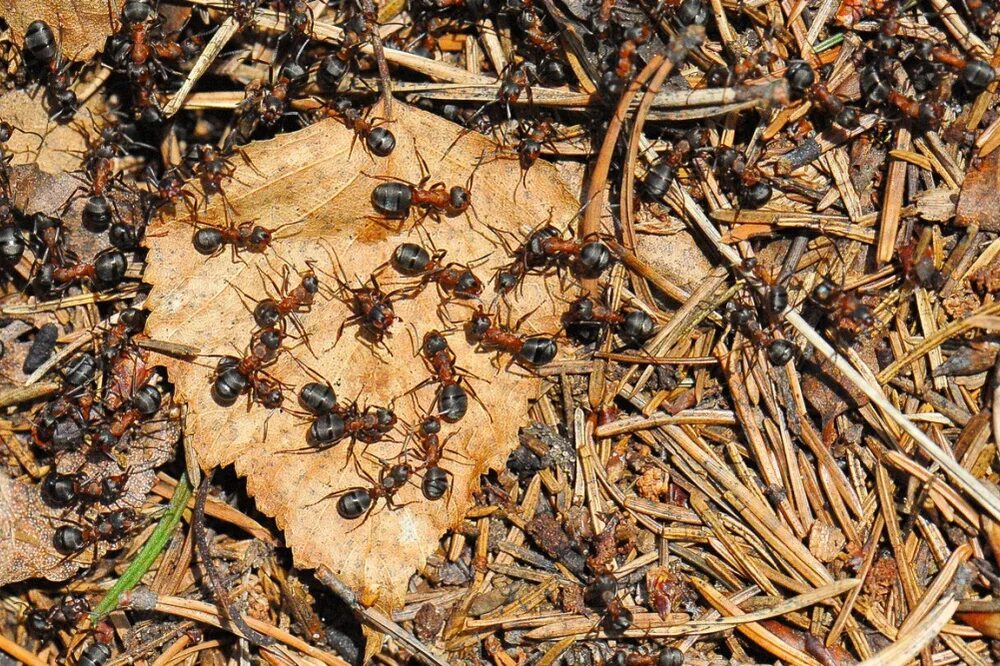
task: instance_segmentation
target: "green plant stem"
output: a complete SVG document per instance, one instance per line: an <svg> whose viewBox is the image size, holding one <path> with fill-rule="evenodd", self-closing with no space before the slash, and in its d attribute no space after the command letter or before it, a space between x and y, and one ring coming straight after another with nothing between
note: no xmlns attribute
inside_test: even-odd
<svg viewBox="0 0 1000 666"><path fill-rule="evenodd" d="M117 607L121 594L135 587L150 568L167 544L173 531L179 522L186 506L192 495L193 490L185 474L182 474L178 481L169 505L159 523L128 568L109 590L92 612L90 619L95 622Z"/></svg>

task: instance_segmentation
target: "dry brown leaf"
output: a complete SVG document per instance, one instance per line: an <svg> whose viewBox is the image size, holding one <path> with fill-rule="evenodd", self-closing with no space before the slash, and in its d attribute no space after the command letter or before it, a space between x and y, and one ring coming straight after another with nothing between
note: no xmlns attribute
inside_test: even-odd
<svg viewBox="0 0 1000 666"><path fill-rule="evenodd" d="M121 3L117 0L47 0L43 2L36 0L0 0L0 16L4 17L17 43L21 43L28 25L37 20L45 21L51 28L64 58L79 61L88 60L103 49L105 41L114 31L114 17L120 16Z"/></svg>
<svg viewBox="0 0 1000 666"><path fill-rule="evenodd" d="M956 215L956 223L961 226L967 226L974 223L979 225L982 231L1000 231L1000 151L994 150L967 171L958 199Z"/></svg>
<svg viewBox="0 0 1000 666"><path fill-rule="evenodd" d="M328 494L364 484L347 459L345 443L323 452L290 455L281 451L305 447L308 421L289 413L271 413L259 406L222 408L211 399L210 387L216 355L247 349L253 321L231 282L258 299L266 295L257 268L274 277L284 258L303 271L309 259L326 272L332 270L327 244L334 246L353 287L389 258L399 241L421 241L410 221L399 235L367 216L374 215L370 199L377 175L413 181L420 179L415 147L427 159L433 181L462 185L490 144L483 136L467 134L443 157L443 150L457 137L460 128L431 114L394 104L397 146L391 157L373 161L342 125L329 120L246 148L247 161L235 158L236 174L224 190L238 221L254 219L271 228L295 222L294 233L260 256L244 252L235 263L228 253L209 259L193 250L191 223L174 217L150 227L150 250L145 279L152 284L148 330L153 338L197 346L204 356L198 364L165 359L180 399L189 402L188 428L204 468L235 463L262 511L275 517L300 567L328 566L362 594L362 600L387 607L401 605L409 577L437 547L440 536L463 517L479 474L503 462L517 444L517 429L540 384L526 373L496 372L489 354L475 353L459 329L447 336L461 366L480 378L469 382L493 417L474 401L461 423L445 428L444 437L453 432L443 466L454 474L451 498L432 503L423 499L417 483L399 493L404 507L389 511L380 499L366 522L342 520ZM303 346L282 355L272 370L277 378L297 388L311 379L292 355L330 381L342 401L359 396L362 403L385 405L396 399L395 410L411 424L418 416L410 400L398 398L430 375L420 359L415 358L408 327L420 338L429 330L447 328L437 317L438 294L432 285L418 299L396 303L397 323L380 360L350 327L335 344L338 327L350 313L344 302L321 299L301 319L317 359ZM521 174L515 161L489 161L476 170L472 194L474 216L424 222L424 228L448 254L446 261L466 262L485 257L475 271L486 282L496 267L510 260L484 227L484 223L521 235L551 218L565 226L578 210L576 199L557 182L552 165L539 161L528 174L528 187L519 187L516 204L512 196ZM529 278L517 305L522 313L545 303L524 325L524 333L557 331L558 320L540 278ZM401 452L399 442L371 445L368 453L388 459ZM217 196L202 218L204 223L225 224ZM455 303L448 310L458 329L472 311ZM430 385L416 393L423 410L430 407L436 388ZM401 279L388 270L383 279L392 283ZM378 465L365 460L364 465L375 475ZM494 298L488 288L484 303Z"/></svg>
<svg viewBox="0 0 1000 666"><path fill-rule="evenodd" d="M30 578L42 577L54 581L65 580L109 550L109 544L100 542L96 553L91 547L73 557L65 557L56 551L52 543L55 530L62 525L91 520L95 512L129 508L136 511L143 505L156 478L155 468L171 459L180 435L179 420L165 419L152 421L137 431L123 458L116 464L107 460L87 461L82 453L70 452L60 455L56 468L63 474L80 473L86 478L101 478L124 469L129 471L124 494L110 506L97 505L88 509L83 519L75 513L51 508L42 501L39 484L11 478L0 471L0 586Z"/></svg>
<svg viewBox="0 0 1000 666"><path fill-rule="evenodd" d="M0 120L10 123L21 131L15 131L5 147L13 156L12 164L35 164L41 171L51 174L60 174L77 170L81 164L81 154L86 148L85 132L77 126L58 124L50 120L42 103L43 95L36 95L33 99L25 90L14 90L0 96Z"/></svg>

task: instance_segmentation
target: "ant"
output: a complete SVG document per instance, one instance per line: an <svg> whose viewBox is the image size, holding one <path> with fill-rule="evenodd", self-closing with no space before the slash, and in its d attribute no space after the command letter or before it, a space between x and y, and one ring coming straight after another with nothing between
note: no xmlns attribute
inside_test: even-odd
<svg viewBox="0 0 1000 666"><path fill-rule="evenodd" d="M54 636L57 631L71 629L86 614L90 611L90 604L83 595L76 593L70 593L48 609L31 609L26 616L26 626L31 633L40 638L48 638Z"/></svg>
<svg viewBox="0 0 1000 666"><path fill-rule="evenodd" d="M401 181L390 180L375 187L372 193L371 200L374 208L386 218L405 220L409 215L412 206L424 208L424 212L418 224L428 215L439 222L441 216L454 217L467 212L471 206L471 190L474 173L470 175L465 185L447 188L443 182L437 182L425 189L431 177L426 163L418 151L417 156L420 166L422 177L417 184Z"/></svg>
<svg viewBox="0 0 1000 666"><path fill-rule="evenodd" d="M478 398L471 388L467 390L462 385L464 371L456 365L456 356L442 333L433 330L425 333L419 353L434 377L425 380L411 390L411 393L430 383L437 382L440 386L436 399L439 416L448 423L455 423L463 418L468 408L468 397L470 393L478 402ZM483 410L488 412L483 404Z"/></svg>
<svg viewBox="0 0 1000 666"><path fill-rule="evenodd" d="M802 96L808 96L826 111L835 123L848 130L853 129L859 126L859 119L857 111L853 108L845 105L839 98L829 91L825 84L816 80L816 74L812 67L805 61L793 61L788 64L785 73L785 77L792 91Z"/></svg>
<svg viewBox="0 0 1000 666"><path fill-rule="evenodd" d="M249 393L251 401L267 397L258 392L261 388L266 391L272 388L271 383L259 381L264 368L274 363L277 359L284 335L280 330L273 328L265 328L254 333L250 343L249 352L242 358L223 356L218 363L213 378L212 395L217 403L226 407L233 405L240 396Z"/></svg>
<svg viewBox="0 0 1000 666"><path fill-rule="evenodd" d="M846 343L853 343L863 333L875 324L875 318L869 306L861 301L856 294L847 292L839 288L828 278L824 278L813 290L811 294L811 300L824 310L838 337Z"/></svg>
<svg viewBox="0 0 1000 666"><path fill-rule="evenodd" d="M397 319L392 302L393 297L406 291L402 288L387 294L380 288L376 275L372 274L369 279L370 286L351 287L346 281L346 276L337 262L342 278L335 278L338 284L337 297L350 307L354 314L341 322L335 342L339 341L345 328L349 325L358 324L363 332L376 344L388 349L384 342L384 338L391 335L391 328Z"/></svg>
<svg viewBox="0 0 1000 666"><path fill-rule="evenodd" d="M232 259L235 264L239 251L245 251L256 254L261 254L269 248L274 240L279 238L275 235L286 227L293 226L299 222L293 222L270 229L249 220L236 224L230 219L227 205L226 214L228 225L224 227L208 226L197 228L193 235L192 240L195 250L204 256L215 257L222 253L225 246L229 246L232 253Z"/></svg>
<svg viewBox="0 0 1000 666"><path fill-rule="evenodd" d="M622 650L617 650L607 662L607 666L682 666L684 662L684 654L676 648L667 647L654 654L628 653Z"/></svg>
<svg viewBox="0 0 1000 666"><path fill-rule="evenodd" d="M729 322L757 347L765 348L768 361L774 366L778 367L783 366L800 354L798 348L794 343L782 338L771 337L766 333L760 323L756 320L752 309L742 306L729 300L726 304L726 316Z"/></svg>
<svg viewBox="0 0 1000 666"><path fill-rule="evenodd" d="M772 187L762 176L759 169L746 163L745 157L733 148L723 147L716 150L715 166L721 182L736 193L738 201L741 207L749 209L758 209L764 205L770 200L773 193Z"/></svg>
<svg viewBox="0 0 1000 666"><path fill-rule="evenodd" d="M555 358L558 348L555 340L547 336L537 336L527 337L516 334L505 328L493 325L491 316L480 307L467 324L467 336L483 350L499 350L513 355L512 362L517 361L525 365L535 367L547 364Z"/></svg>
<svg viewBox="0 0 1000 666"><path fill-rule="evenodd" d="M610 264L612 259L610 249L602 241L586 241L582 243L572 239L564 239L561 232L553 226L546 225L532 233L522 245L508 253L515 257L515 261L498 271L496 278L496 287L499 294L507 294L519 285L529 271L544 271L553 266L557 271L564 267L570 267L582 277L597 278Z"/></svg>
<svg viewBox="0 0 1000 666"><path fill-rule="evenodd" d="M33 284L40 293L49 294L67 288L73 283L80 280L87 280L96 290L107 290L115 288L123 281L128 265L124 254L116 249L105 249L97 254L91 263L78 261L74 264L56 266L49 263L42 265L32 279Z"/></svg>
<svg viewBox="0 0 1000 666"><path fill-rule="evenodd" d="M338 98L331 104L324 105L321 110L324 115L338 120L355 133L356 138L362 138L368 151L377 157L385 157L391 154L396 146L396 139L392 132L388 129L370 122L356 109L347 98Z"/></svg>
<svg viewBox="0 0 1000 666"><path fill-rule="evenodd" d="M116 412L110 417L108 423L99 427L92 437L92 441L98 449L106 452L112 450L129 429L142 419L148 419L154 415L160 410L163 400L163 395L161 391L156 385L147 383L140 387L130 399L127 408Z"/></svg>
<svg viewBox="0 0 1000 666"><path fill-rule="evenodd" d="M138 524L138 516L132 509L120 509L99 514L95 519L92 526L76 524L63 525L57 528L53 536L53 545L60 554L71 557L80 553L90 545L96 547L99 540L111 543L120 541L128 535Z"/></svg>
<svg viewBox="0 0 1000 666"><path fill-rule="evenodd" d="M90 503L112 504L123 496L129 476L129 472L107 476L101 479L88 479L82 473L63 474L53 470L44 477L41 484L41 495L46 504L54 508L65 508L83 501Z"/></svg>
<svg viewBox="0 0 1000 666"><path fill-rule="evenodd" d="M47 91L46 96L53 111L52 119L62 123L69 122L77 111L79 104L76 94L70 87L70 78L67 72L69 63L63 66L61 52L51 28L46 22L38 20L28 25L24 38L24 51L29 57L28 64L42 69L46 76Z"/></svg>
<svg viewBox="0 0 1000 666"><path fill-rule="evenodd" d="M206 194L222 194L222 183L224 179L232 178L235 172L235 167L228 158L213 146L206 144L196 144L192 149L189 161L193 162L192 171L199 179Z"/></svg>
<svg viewBox="0 0 1000 666"><path fill-rule="evenodd" d="M398 420L392 408L367 406L361 409L355 401L342 405L337 402L335 392L328 384L312 381L301 388L299 394L299 403L307 410L316 417L307 434L307 442L311 449L324 450L338 443L345 437L349 437L348 457L352 457L355 440L366 444L372 444L380 441L393 430Z"/></svg>
<svg viewBox="0 0 1000 666"><path fill-rule="evenodd" d="M655 325L653 319L642 310L630 309L611 310L608 306L590 297L583 296L570 303L569 308L563 318L567 324L587 328L595 326L602 330L608 327L615 327L619 335L629 344L640 345L653 335Z"/></svg>
<svg viewBox="0 0 1000 666"><path fill-rule="evenodd" d="M479 299L483 290L483 284L468 267L455 263L441 264L447 251L437 250L432 254L422 246L407 242L399 245L394 251L391 263L396 270L406 276L420 278L420 282L414 287L409 295L414 298L430 283L436 283L443 294L463 299Z"/></svg>
<svg viewBox="0 0 1000 666"><path fill-rule="evenodd" d="M145 181L156 190L152 203L153 209L159 209L173 204L178 201L182 201L192 218L197 208L197 201L194 193L185 188L185 180L181 175L176 167L170 168L157 178L151 164L147 169Z"/></svg>
<svg viewBox="0 0 1000 666"><path fill-rule="evenodd" d="M709 137L706 131L697 128L689 130L675 143L671 145L669 150L653 164L647 172L642 183L642 190L646 197L652 201L662 200L668 191L677 169L689 162L692 157L706 150L709 143Z"/></svg>
<svg viewBox="0 0 1000 666"><path fill-rule="evenodd" d="M260 124L269 127L274 126L286 113L289 97L306 82L308 76L306 70L298 63L290 62L281 67L276 81L266 83L261 79L255 79L246 86L244 99L236 106L237 127L235 131L227 138L226 145L229 149L234 142L247 143Z"/></svg>
<svg viewBox="0 0 1000 666"><path fill-rule="evenodd" d="M612 57L613 66L602 75L602 84L609 96L616 97L620 95L624 87L626 81L630 80L635 71L635 60L639 47L649 41L653 34L650 26L645 24L626 29L623 34L623 39L617 51Z"/></svg>
<svg viewBox="0 0 1000 666"><path fill-rule="evenodd" d="M232 8L231 15L235 21L239 24L241 30L253 25L255 21L255 15L257 8L261 0L229 0Z"/></svg>
<svg viewBox="0 0 1000 666"><path fill-rule="evenodd" d="M341 27L343 38L340 48L324 57L320 63L317 75L317 83L328 93L337 93L340 84L350 69L350 65L360 45L369 37L370 29L368 23L361 13L351 16Z"/></svg>
<svg viewBox="0 0 1000 666"><path fill-rule="evenodd" d="M598 608L604 611L606 615L605 621L608 631L621 632L626 630L632 625L633 615L617 597L618 589L618 582L612 574L603 573L596 576L584 589L584 599L588 606Z"/></svg>
<svg viewBox="0 0 1000 666"><path fill-rule="evenodd" d="M377 481L362 469L361 474L371 483L371 487L354 487L326 496L329 498L340 495L337 504L338 515L347 520L353 520L363 516L367 519L374 504L381 498L386 499L386 505L391 509L396 509L405 506L395 503L395 495L410 479L414 471L408 463L398 463L390 466L385 466L380 470L379 477Z"/></svg>

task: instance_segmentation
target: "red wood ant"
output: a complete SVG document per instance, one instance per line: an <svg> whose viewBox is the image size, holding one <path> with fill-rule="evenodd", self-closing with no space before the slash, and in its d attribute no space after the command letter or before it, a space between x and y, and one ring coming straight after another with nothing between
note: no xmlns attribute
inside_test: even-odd
<svg viewBox="0 0 1000 666"><path fill-rule="evenodd" d="M153 207L158 209L173 204L178 201L182 201L192 217L197 209L197 201L193 192L185 188L185 181L176 167L167 170L157 179L151 165L146 171L146 182L157 191L153 200Z"/></svg>
<svg viewBox="0 0 1000 666"><path fill-rule="evenodd" d="M256 254L264 253L274 241L281 238L278 234L282 229L301 223L297 221L284 224L272 229L265 227L250 220L238 223L233 222L229 217L228 205L225 206L228 225L222 227L212 226L204 226L197 228L193 235L192 240L195 250L201 254L212 257L218 256L227 245L231 250L234 264L241 250Z"/></svg>
<svg viewBox="0 0 1000 666"><path fill-rule="evenodd" d="M37 290L44 295L67 288L74 282L85 280L98 290L112 289L118 286L124 279L128 264L124 255L118 249L106 249L97 254L92 262L77 262L73 264L56 266L52 264L44 264L39 268L32 281Z"/></svg>
<svg viewBox="0 0 1000 666"><path fill-rule="evenodd" d="M357 138L362 138L367 149L372 154L379 157L386 157L392 153L396 145L396 139L392 132L383 126L374 124L366 119L358 110L353 107L347 98L337 98L332 104L328 104L321 108L322 113L328 117L337 119L354 132Z"/></svg>
<svg viewBox="0 0 1000 666"><path fill-rule="evenodd" d="M386 294L380 287L376 275L372 274L369 278L369 286L352 287L347 283L347 279L342 267L334 255L333 262L341 276L333 276L339 286L334 295L349 306L353 315L341 322L335 342L339 341L346 326L357 324L373 344L380 345L388 351L383 339L391 334L391 328L397 319L391 299L400 294L405 293L406 289L399 289Z"/></svg>
<svg viewBox="0 0 1000 666"><path fill-rule="evenodd" d="M371 199L374 208L386 218L404 220L409 216L411 207L421 207L424 212L417 225L428 215L439 222L441 216L454 217L464 213L471 208L471 190L474 173L470 175L465 185L448 188L441 181L425 187L431 178L427 166L421 155L416 153L420 165L422 177L417 184L401 181L388 180L374 188Z"/></svg>
<svg viewBox="0 0 1000 666"><path fill-rule="evenodd" d="M312 423L307 434L307 442L311 450L324 450L342 441L345 437L349 439L348 458L353 457L353 447L356 440L366 444L378 443L395 428L397 418L392 408L373 406L359 407L356 400L343 405L337 402L336 396L329 384L318 382L310 382L301 388L299 394L299 403L307 410L316 417Z"/></svg>
<svg viewBox="0 0 1000 666"><path fill-rule="evenodd" d="M601 609L606 613L605 623L609 631L621 632L626 630L632 625L633 615L617 597L618 589L618 583L613 575L606 573L600 573L584 589L584 600L589 606Z"/></svg>
<svg viewBox="0 0 1000 666"><path fill-rule="evenodd" d="M230 356L223 356L217 365L213 378L212 395L217 403L227 407L233 405L240 396L249 393L252 401L264 402L267 397L266 393L276 385L276 380L262 381L259 373L264 373L263 369L276 362L284 335L279 329L268 328L257 331L252 338L248 354L241 358ZM258 393L264 389L265 394Z"/></svg>
<svg viewBox="0 0 1000 666"><path fill-rule="evenodd" d="M608 666L681 666L684 662L684 654L676 648L668 647L651 654L627 653L620 649L606 662Z"/></svg>
<svg viewBox="0 0 1000 666"><path fill-rule="evenodd" d="M732 301L727 301L726 306L727 319L747 338L757 347L765 348L768 361L775 366L783 366L796 357L799 353L798 347L793 343L782 338L772 337L767 334L759 322L755 319L753 310L742 306Z"/></svg>
<svg viewBox="0 0 1000 666"><path fill-rule="evenodd" d="M550 225L546 225L533 232L522 245L513 250L508 249L508 253L515 258L514 262L500 269L496 275L496 291L503 296L517 287L529 272L544 272L550 268L560 269L567 266L583 277L597 278L610 265L612 258L610 250L603 242L596 240L589 240L582 243L573 239L564 239L558 229ZM503 240L501 233L494 228L495 233Z"/></svg>
<svg viewBox="0 0 1000 666"><path fill-rule="evenodd" d="M514 360L530 367L545 365L554 359L558 350L556 340L547 336L537 336L525 337L498 326L493 325L491 316L480 308L469 321L466 331L470 339L485 350L498 350L511 354Z"/></svg>
<svg viewBox="0 0 1000 666"><path fill-rule="evenodd" d="M46 97L53 111L52 119L58 122L69 122L75 114L79 105L76 94L70 87L70 77L67 70L69 64L63 65L61 52L51 28L46 22L38 20L29 24L25 32L23 53L28 56L28 64L39 67L43 70L47 86Z"/></svg>
<svg viewBox="0 0 1000 666"><path fill-rule="evenodd" d="M420 351L421 356L434 377L425 380L412 389L411 393L432 382L437 382L440 386L436 396L437 414L448 423L454 423L462 419L467 412L469 394L477 400L490 417L489 412L472 389L463 387L463 381L467 372L457 366L456 357L443 334L437 331L429 331L424 336Z"/></svg>
<svg viewBox="0 0 1000 666"><path fill-rule="evenodd" d="M811 299L824 310L838 337L846 343L853 343L863 333L872 327L875 323L875 318L870 307L866 304L854 293L848 293L837 287L830 279L824 279L812 290Z"/></svg>
<svg viewBox="0 0 1000 666"><path fill-rule="evenodd" d="M847 106L827 88L824 83L816 81L816 73L809 64L804 61L793 61L788 64L784 75L793 92L810 97L824 109L837 124L846 129L853 129L859 126L859 118L856 110Z"/></svg>
<svg viewBox="0 0 1000 666"><path fill-rule="evenodd" d="M92 526L83 525L76 523L58 527L53 536L53 546L61 554L71 557L80 553L92 544L96 548L98 541L104 541L110 543L118 542L125 538L138 524L138 516L132 509L119 509L99 514L96 518Z"/></svg>
<svg viewBox="0 0 1000 666"><path fill-rule="evenodd" d="M231 178L235 172L235 167L228 158L213 146L206 144L197 144L192 148L193 162L192 171L199 179L206 194L215 194L222 193L222 183L224 179Z"/></svg>
<svg viewBox="0 0 1000 666"><path fill-rule="evenodd" d="M408 463L398 463L390 466L384 466L380 471L378 481L374 479L361 468L360 473L371 483L370 487L353 487L327 496L323 499L338 497L337 510L341 517L348 520L353 520L363 516L367 520L372 508L379 498L385 498L387 508L396 509L405 506L395 502L395 496L402 487L408 483L414 471Z"/></svg>
<svg viewBox="0 0 1000 666"><path fill-rule="evenodd" d="M441 264L446 252L437 249L433 254L422 246L409 242L398 245L390 262L397 271L409 277L415 277L420 279L419 283L410 289L408 296L415 297L430 283L435 283L443 296L465 299L479 299L483 290L483 284L468 266L455 263Z"/></svg>
<svg viewBox="0 0 1000 666"><path fill-rule="evenodd" d="M48 609L31 609L26 616L26 626L31 633L40 638L50 638L58 631L71 629L86 614L90 611L90 605L83 595L76 593L70 593Z"/></svg>
<svg viewBox="0 0 1000 666"><path fill-rule="evenodd" d="M652 336L654 332L654 322L651 317L642 310L632 309L611 310L607 305L592 298L585 296L579 298L572 302L564 316L564 320L567 324L616 328L620 336L629 344L640 345Z"/></svg>
<svg viewBox="0 0 1000 666"><path fill-rule="evenodd" d="M82 473L65 474L53 470L43 478L41 485L41 495L46 504L54 508L65 508L83 501L89 504L98 502L104 505L111 505L123 496L129 476L129 470L119 474L109 475L99 479L85 477Z"/></svg>

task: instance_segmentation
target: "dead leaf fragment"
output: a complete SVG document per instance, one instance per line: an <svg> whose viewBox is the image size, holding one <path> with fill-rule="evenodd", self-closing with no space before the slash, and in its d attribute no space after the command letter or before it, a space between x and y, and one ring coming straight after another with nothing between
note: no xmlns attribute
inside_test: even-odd
<svg viewBox="0 0 1000 666"><path fill-rule="evenodd" d="M121 3L117 0L54 0L43 2L36 0L0 0L0 12L18 43L22 42L28 25L37 20L45 21L51 28L61 49L63 58L78 61L88 60L103 49L105 41L114 31L114 18L121 15Z"/></svg>
<svg viewBox="0 0 1000 666"><path fill-rule="evenodd" d="M817 519L810 530L808 546L811 553L824 563L832 562L843 550L846 543L846 539L841 529Z"/></svg>
<svg viewBox="0 0 1000 666"><path fill-rule="evenodd" d="M204 467L234 464L262 511L275 517L300 567L329 566L363 597L387 608L401 605L408 580L437 546L440 536L461 519L480 473L502 464L517 442L517 426L539 383L525 373L497 372L487 354L476 353L458 330L447 334L460 366L476 377L469 382L490 413L473 401L465 418L442 433L451 436L442 465L453 474L451 497L432 504L421 496L418 479L396 497L402 507L389 511L380 499L365 521L345 521L329 494L367 484L348 460L344 443L322 452L293 454L286 451L305 447L308 421L291 413L270 413L259 406L222 408L209 395L216 356L246 350L253 321L232 283L257 300L266 296L261 272L277 280L283 261L293 267L292 283L310 260L320 271L333 272L331 254L336 252L353 287L369 277L401 241L422 242L420 234L429 234L451 262L485 261L474 270L485 282L508 258L484 225L504 230L518 237L548 219L564 226L576 213L578 202L555 180L552 165L539 162L528 174L528 184L512 199L521 172L508 161L487 162L476 170L472 188L473 216L425 222L422 233L413 229L412 219L399 234L381 219L372 219L371 192L383 177L418 182L420 175L415 149L428 161L432 183L441 180L448 186L464 184L482 156L493 148L484 137L468 133L444 156L442 151L459 136L459 127L430 114L394 104L396 120L390 125L399 143L390 157L373 161L341 124L329 120L246 148L246 160L235 158L235 178L223 187L238 221L252 220L271 228L291 224L267 253L207 258L194 251L190 222L170 218L150 227L146 280L151 283L149 331L152 338L200 347L203 357L195 364L164 358L181 400L189 402L188 427ZM409 332L418 342L428 330L450 328L438 318L439 297L432 285L416 299L396 302L397 322L380 359L351 327L337 342L337 330L351 312L341 300L320 298L300 319L316 358L303 346L282 355L269 372L293 388L313 380L298 361L328 380L342 401L357 397L362 404L393 405L402 420L414 424L418 415L404 394L430 375L420 359L415 358ZM374 477L379 469L372 459L398 456L405 433L399 432L396 443L371 444L363 464ZM525 322L523 333L555 332L558 326L556 313L545 305ZM531 277L515 309L524 313L546 301L544 283ZM201 223L226 224L217 196ZM472 310L457 303L447 308L457 330ZM436 387L428 385L415 393L423 411L432 403ZM387 292L402 278L388 271L382 275ZM297 393L285 392L286 405L294 405Z"/></svg>
<svg viewBox="0 0 1000 666"><path fill-rule="evenodd" d="M956 215L956 223L962 227L977 223L982 231L1000 231L1000 151L993 151L967 172L958 199Z"/></svg>
<svg viewBox="0 0 1000 666"><path fill-rule="evenodd" d="M61 174L78 170L81 164L81 154L87 148L84 130L74 125L61 125L51 121L43 104L44 95L30 96L25 90L14 90L0 96L0 120L10 123L21 131L15 131L5 147L13 157L12 163L16 165L32 164L45 173Z"/></svg>

